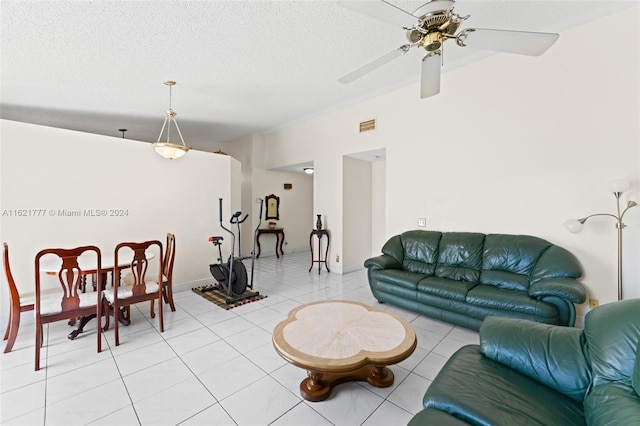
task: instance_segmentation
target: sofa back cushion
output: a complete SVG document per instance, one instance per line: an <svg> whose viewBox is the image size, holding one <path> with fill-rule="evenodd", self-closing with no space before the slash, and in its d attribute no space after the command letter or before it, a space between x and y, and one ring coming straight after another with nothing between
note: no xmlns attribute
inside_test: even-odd
<svg viewBox="0 0 640 426"><path fill-rule="evenodd" d="M584 333L593 376L593 382L594 386L604 383L622 381L629 383L635 370L637 362L637 350L640 340L640 299L629 299L604 305L588 312L585 318Z"/></svg>
<svg viewBox="0 0 640 426"><path fill-rule="evenodd" d="M537 261L551 245L548 241L533 236L521 235L488 234L485 239L482 268L480 280L482 284L491 285L505 289L527 291L529 287L529 277Z"/></svg>
<svg viewBox="0 0 640 426"><path fill-rule="evenodd" d="M442 233L434 231L428 231L415 230L402 233L401 238L404 256L402 260L403 269L412 272L421 273L427 275L433 275L435 270L437 259L438 261L438 245L441 239Z"/></svg>
<svg viewBox="0 0 640 426"><path fill-rule="evenodd" d="M485 235L480 233L448 232L450 233L443 233L440 240L437 264L435 271L435 276L461 281L479 282L480 273Z"/></svg>

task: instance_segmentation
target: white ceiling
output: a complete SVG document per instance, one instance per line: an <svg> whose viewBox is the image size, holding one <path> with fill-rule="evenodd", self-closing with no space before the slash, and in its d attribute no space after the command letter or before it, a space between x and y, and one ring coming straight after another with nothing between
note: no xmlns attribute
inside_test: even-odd
<svg viewBox="0 0 640 426"><path fill-rule="evenodd" d="M119 128L127 128L126 138L153 142L157 139L168 104L169 89L162 82L175 79L178 83L173 89L173 106L186 143L196 149L216 151L221 143L255 132L264 132L419 81L419 53L417 49L347 86L336 82L337 78L405 43L404 30L345 8L331 1L26 1L1 0L0 4L1 24L1 118L120 137ZM458 0L454 11L461 15L472 15L462 28L469 27L557 32L632 6L640 2L562 0L548 1L500 1ZM451 41L444 46L444 71L484 58L489 53L458 47ZM414 11L423 1L388 1L408 11ZM446 92L446 75L441 89Z"/></svg>

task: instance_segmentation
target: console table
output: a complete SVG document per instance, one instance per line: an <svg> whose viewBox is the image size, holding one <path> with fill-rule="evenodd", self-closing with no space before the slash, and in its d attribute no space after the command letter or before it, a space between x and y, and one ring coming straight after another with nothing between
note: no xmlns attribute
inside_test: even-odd
<svg viewBox="0 0 640 426"><path fill-rule="evenodd" d="M261 228L257 230L256 239L257 249L256 258L259 258L261 252L260 239L261 234L276 234L276 239L275 252L277 257L279 258L280 254L285 255L282 247L285 239L284 228L265 228L263 229Z"/></svg>
<svg viewBox="0 0 640 426"><path fill-rule="evenodd" d="M315 229L311 231L309 240L310 246L312 263L310 269L309 267L309 272L311 272L314 263L318 263L318 272L320 275L321 269L321 263L325 263L324 264L328 272L330 272L328 265L328 253L329 249L330 237L328 231L325 229L317 230L319 229ZM313 246L312 241L314 234L318 240L318 259L315 259ZM322 259L321 246L321 241L323 236L327 236L327 243L325 252L324 259Z"/></svg>

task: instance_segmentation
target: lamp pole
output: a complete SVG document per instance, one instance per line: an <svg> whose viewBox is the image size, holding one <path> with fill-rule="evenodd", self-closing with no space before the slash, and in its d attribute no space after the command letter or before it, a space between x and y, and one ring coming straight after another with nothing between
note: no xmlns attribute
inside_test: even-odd
<svg viewBox="0 0 640 426"><path fill-rule="evenodd" d="M626 226L623 222L623 218L626 212L631 208L638 205L637 201L630 197L624 210L621 210L620 199L623 193L628 189L630 185L628 181L619 180L611 182L610 187L616 199L617 215L602 213L593 214L580 219L573 219L565 222L565 227L571 232L575 233L580 232L585 222L592 217L599 216L607 216L612 217L616 220L618 253L617 254L617 268L618 300L623 300L623 289L622 285L623 281L622 272L623 274L622 261L622 231Z"/></svg>

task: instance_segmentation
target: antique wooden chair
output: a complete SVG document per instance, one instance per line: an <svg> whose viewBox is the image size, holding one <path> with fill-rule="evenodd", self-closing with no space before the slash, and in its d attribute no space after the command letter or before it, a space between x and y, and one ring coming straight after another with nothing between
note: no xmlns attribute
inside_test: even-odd
<svg viewBox="0 0 640 426"><path fill-rule="evenodd" d="M175 256L175 235L171 233L168 233L166 247L164 255L163 278L163 298L165 303L169 304L171 311L175 312L175 307L172 290L172 275ZM151 316L155 318L154 311L154 299L151 302Z"/></svg>
<svg viewBox="0 0 640 426"><path fill-rule="evenodd" d="M95 246L84 246L70 249L56 248L43 249L35 256L35 329L36 333L35 342L35 370L40 370L40 351L43 341L43 325L62 320L69 320L96 315L97 345L97 352L101 352L101 330L100 321L102 314L101 291L83 293L82 288L84 277L83 270L101 270L101 253L99 248ZM55 293L45 292L41 287L41 259L46 256L52 259L55 255L61 263L56 276L59 286ZM79 258L84 254L83 260ZM85 253L89 254L89 260Z"/></svg>
<svg viewBox="0 0 640 426"><path fill-rule="evenodd" d="M12 274L9 261L9 250L8 245L5 241L3 244L3 261L4 271L8 286L10 295L10 306L8 324L3 339L7 341L4 351L4 353L10 352L14 345L19 330L21 313L34 310L35 296L35 292L19 292Z"/></svg>
<svg viewBox="0 0 640 426"><path fill-rule="evenodd" d="M128 311L131 305L158 299L159 305L159 320L160 332L164 331L162 302L163 292L163 269L164 260L162 243L156 240L137 243L133 242L124 242L117 245L114 254L114 265L120 264L123 256L131 256L131 274L127 280L122 279L116 266L113 273L114 285L103 290L103 301L105 313L109 311L113 313L114 321L115 345L119 346L119 331L118 326L122 308ZM146 273L149 266L149 262L154 256L147 253L153 251L156 247L159 252L158 263L159 263L157 281L146 281ZM151 306L151 316L154 317L153 306ZM107 322L105 329L109 326L108 322L109 315L107 315Z"/></svg>

